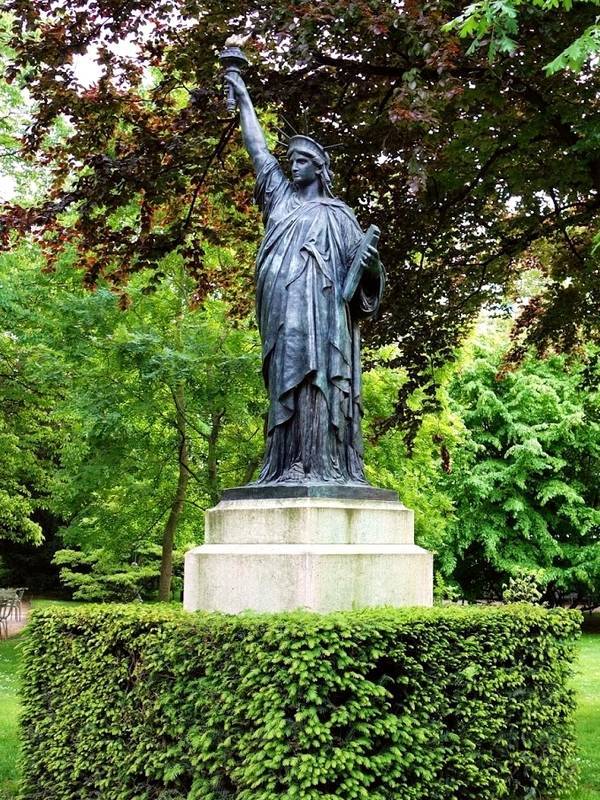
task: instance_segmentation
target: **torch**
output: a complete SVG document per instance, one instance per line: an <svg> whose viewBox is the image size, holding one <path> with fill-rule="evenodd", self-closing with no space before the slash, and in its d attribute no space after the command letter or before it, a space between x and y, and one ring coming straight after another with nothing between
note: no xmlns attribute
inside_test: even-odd
<svg viewBox="0 0 600 800"><path fill-rule="evenodd" d="M224 68L224 75L235 73L241 74L242 69L246 68L249 64L248 60L240 48L240 46L244 44L248 37L243 37L231 36L226 40L224 50L219 54L220 61ZM227 84L226 105L228 112L234 112L236 108L236 100L233 88Z"/></svg>

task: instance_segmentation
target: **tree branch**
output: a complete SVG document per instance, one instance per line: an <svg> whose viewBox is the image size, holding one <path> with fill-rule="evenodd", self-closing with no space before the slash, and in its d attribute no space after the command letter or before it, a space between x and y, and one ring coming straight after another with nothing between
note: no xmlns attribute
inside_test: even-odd
<svg viewBox="0 0 600 800"><path fill-rule="evenodd" d="M201 188L207 176L212 165L216 159L220 159L221 155L238 123L237 117L233 118L226 127L222 133L219 141L208 160L205 168L195 186L187 216L183 225L183 231L187 230L190 224L197 199Z"/></svg>

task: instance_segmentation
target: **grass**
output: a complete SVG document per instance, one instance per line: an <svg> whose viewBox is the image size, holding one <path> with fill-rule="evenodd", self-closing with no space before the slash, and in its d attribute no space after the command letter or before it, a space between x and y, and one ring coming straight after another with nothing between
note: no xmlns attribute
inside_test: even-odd
<svg viewBox="0 0 600 800"><path fill-rule="evenodd" d="M580 644L580 653L575 681L578 702L576 714L576 725L578 742L580 751L579 756L580 777L579 788L570 796L569 800L600 800L600 633L584 634Z"/></svg>
<svg viewBox="0 0 600 800"><path fill-rule="evenodd" d="M17 721L19 708L17 671L20 658L18 647L19 636L11 639L0 642L0 708L2 712L0 716L0 800L11 800L16 796L19 777L19 773L17 761L19 752L18 725Z"/></svg>
<svg viewBox="0 0 600 800"><path fill-rule="evenodd" d="M569 796L568 800L600 800L600 633L589 633L582 636L577 671L574 682L577 693L578 705L576 716L577 737L580 751L580 786ZM19 775L17 760L19 749L17 717L19 708L17 671L20 659L19 646L19 636L0 643L0 730L0 800L16 800ZM34 601L34 608L47 607L51 605L65 605L65 601Z"/></svg>
<svg viewBox="0 0 600 800"><path fill-rule="evenodd" d="M18 687L18 670L20 663L19 636L6 640L0 641L0 800L13 800L17 797L19 778L19 742L18 719L19 708ZM34 609L46 608L53 606L73 606L82 604L70 601L50 600L34 600L32 604Z"/></svg>

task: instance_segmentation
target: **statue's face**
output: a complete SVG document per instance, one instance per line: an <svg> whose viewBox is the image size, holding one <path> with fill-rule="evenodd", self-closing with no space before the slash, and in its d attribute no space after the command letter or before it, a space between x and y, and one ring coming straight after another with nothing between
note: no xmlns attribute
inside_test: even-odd
<svg viewBox="0 0 600 800"><path fill-rule="evenodd" d="M302 152L292 151L289 157L292 179L295 185L301 187L310 185L318 180L318 173L317 168L310 157Z"/></svg>

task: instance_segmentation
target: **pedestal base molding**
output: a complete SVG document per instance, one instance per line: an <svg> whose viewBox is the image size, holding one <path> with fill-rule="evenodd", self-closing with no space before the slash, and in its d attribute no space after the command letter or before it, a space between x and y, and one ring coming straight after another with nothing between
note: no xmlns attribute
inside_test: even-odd
<svg viewBox="0 0 600 800"><path fill-rule="evenodd" d="M185 560L184 607L190 611L200 610L236 613L246 610L277 612L302 608L322 612L382 606L428 606L432 604L432 554L413 544L413 513L399 502L302 497L289 499L227 500L206 512L206 544L189 551Z"/></svg>

